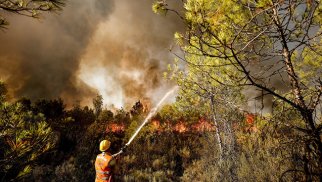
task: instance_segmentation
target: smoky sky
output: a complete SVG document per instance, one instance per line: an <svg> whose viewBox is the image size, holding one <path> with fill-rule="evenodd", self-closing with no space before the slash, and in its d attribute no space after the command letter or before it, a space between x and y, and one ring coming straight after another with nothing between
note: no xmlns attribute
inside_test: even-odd
<svg viewBox="0 0 322 182"><path fill-rule="evenodd" d="M162 78L162 73L166 70L166 66L173 58L168 49L173 45L173 33L181 29L179 18L174 15L161 16L153 13L151 8L153 0L69 0L61 13L54 14L44 13L41 19L37 20L12 14L6 14L10 24L7 30L0 33L0 76L8 86L10 94L14 99L24 97L34 100L43 98L50 99L62 97L68 105L79 101L84 104L88 104L97 93L102 94L106 104L113 104L119 107L130 104L139 99L152 97L162 89L166 90L171 84L165 82Z"/></svg>

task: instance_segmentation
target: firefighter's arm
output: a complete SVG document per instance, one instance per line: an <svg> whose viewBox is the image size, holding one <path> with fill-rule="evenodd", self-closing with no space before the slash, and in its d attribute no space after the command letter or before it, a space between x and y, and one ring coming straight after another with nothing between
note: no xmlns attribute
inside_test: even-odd
<svg viewBox="0 0 322 182"><path fill-rule="evenodd" d="M122 147L120 151L112 155L112 158L114 158L126 151L127 145L126 145Z"/></svg>

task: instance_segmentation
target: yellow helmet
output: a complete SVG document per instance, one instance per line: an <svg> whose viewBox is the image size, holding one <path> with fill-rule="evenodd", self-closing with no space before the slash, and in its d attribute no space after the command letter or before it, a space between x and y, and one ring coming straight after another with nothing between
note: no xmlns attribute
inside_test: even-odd
<svg viewBox="0 0 322 182"><path fill-rule="evenodd" d="M107 140L104 140L100 142L99 150L103 152L109 149L111 142Z"/></svg>

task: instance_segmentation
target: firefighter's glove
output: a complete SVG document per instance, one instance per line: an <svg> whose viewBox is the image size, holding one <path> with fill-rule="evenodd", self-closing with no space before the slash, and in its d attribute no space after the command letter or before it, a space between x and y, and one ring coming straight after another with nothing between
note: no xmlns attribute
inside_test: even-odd
<svg viewBox="0 0 322 182"><path fill-rule="evenodd" d="M122 153L125 153L127 150L127 145L123 146L121 149Z"/></svg>

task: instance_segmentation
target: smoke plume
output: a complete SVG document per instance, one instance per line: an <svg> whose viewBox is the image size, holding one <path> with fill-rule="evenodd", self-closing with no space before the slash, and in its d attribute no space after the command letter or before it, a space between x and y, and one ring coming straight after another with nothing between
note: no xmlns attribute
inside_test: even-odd
<svg viewBox="0 0 322 182"><path fill-rule="evenodd" d="M141 0L137 1L129 0L70 0L62 12L57 15L51 14L45 14L41 20L37 20L9 14L10 25L8 30L0 34L0 77L7 82L11 95L15 98L26 97L33 100L41 98L53 99L61 96L69 106L79 100L83 104L89 104L97 92L103 96L105 104L109 105L113 104L118 107L127 106L142 98L152 97L161 90L169 88L162 78L162 73L169 62L173 59L168 50L173 41L173 32L179 29L178 20L174 15L164 17L154 14L151 9L153 0Z"/></svg>

